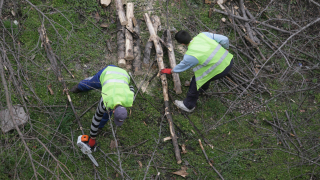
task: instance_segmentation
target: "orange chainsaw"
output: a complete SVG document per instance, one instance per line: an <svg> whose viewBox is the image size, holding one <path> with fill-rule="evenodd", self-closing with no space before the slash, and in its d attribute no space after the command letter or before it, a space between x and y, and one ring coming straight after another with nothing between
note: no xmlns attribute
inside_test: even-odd
<svg viewBox="0 0 320 180"><path fill-rule="evenodd" d="M91 153L92 153L92 150L90 146L88 145L89 137L88 135L80 135L77 140L77 145L81 150L83 153L88 155L88 156L95 165L98 166L98 164L94 157L93 157ZM95 152L95 148L96 148L95 146L94 150Z"/></svg>

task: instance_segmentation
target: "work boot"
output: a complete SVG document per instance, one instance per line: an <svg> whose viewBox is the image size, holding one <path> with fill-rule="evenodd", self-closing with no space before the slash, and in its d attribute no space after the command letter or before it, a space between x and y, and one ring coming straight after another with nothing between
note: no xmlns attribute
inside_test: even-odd
<svg viewBox="0 0 320 180"><path fill-rule="evenodd" d="M183 110L187 112L193 112L195 108L195 107L191 109L189 109L184 105L183 101L181 101L175 100L174 103L178 108Z"/></svg>
<svg viewBox="0 0 320 180"><path fill-rule="evenodd" d="M78 93L82 91L78 88L78 84L74 86L70 89L70 92L74 93Z"/></svg>

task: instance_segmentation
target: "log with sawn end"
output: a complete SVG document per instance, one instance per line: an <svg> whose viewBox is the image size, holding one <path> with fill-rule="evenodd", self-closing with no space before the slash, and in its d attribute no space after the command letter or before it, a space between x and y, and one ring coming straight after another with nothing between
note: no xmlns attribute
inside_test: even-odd
<svg viewBox="0 0 320 180"><path fill-rule="evenodd" d="M180 151L177 140L177 137L175 133L174 126L171 114L170 115L169 103L168 86L167 81L166 74L162 74L160 77L161 79L163 90L164 99L165 107L165 114L167 118L169 125L170 133L172 138L172 142L174 147L175 155L178 165L182 162L181 158ZM148 14L146 13L143 15L150 34L150 38L154 43L154 44L156 51L156 57L159 69L164 69L163 56L163 52L162 47L158 39Z"/></svg>
<svg viewBox="0 0 320 180"><path fill-rule="evenodd" d="M123 6L122 0L115 0L116 7L118 15L121 25L126 25L128 24L128 20L127 20Z"/></svg>
<svg viewBox="0 0 320 180"><path fill-rule="evenodd" d="M176 62L175 55L174 53L172 40L170 31L168 30L167 29L164 33L165 42L168 46L168 53L170 65L172 69L176 66ZM172 73L174 85L174 89L176 93L177 94L181 94L182 92L181 88L181 84L180 80L179 75L178 73Z"/></svg>
<svg viewBox="0 0 320 180"><path fill-rule="evenodd" d="M132 30L133 28L132 18L134 17L133 12L134 8L134 4L132 3L127 3L127 18L128 22L126 26L125 35L125 56L124 58L128 61L130 61L134 59L133 46L133 38L131 33L128 29ZM127 64L131 64L133 63L128 63L127 61Z"/></svg>
<svg viewBox="0 0 320 180"><path fill-rule="evenodd" d="M126 67L126 60L124 59L125 45L125 36L124 32L125 30L124 26L122 26L119 19L117 19L117 45L118 51L117 49L118 62L118 66L122 68Z"/></svg>

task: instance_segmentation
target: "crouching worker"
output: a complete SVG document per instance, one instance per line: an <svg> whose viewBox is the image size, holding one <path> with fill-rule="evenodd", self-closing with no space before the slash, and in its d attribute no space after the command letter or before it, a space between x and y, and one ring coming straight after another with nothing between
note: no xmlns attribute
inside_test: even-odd
<svg viewBox="0 0 320 180"><path fill-rule="evenodd" d="M177 42L187 46L188 49L181 62L171 70L172 69L164 69L159 72L171 75L171 72L178 73L185 71L190 68L194 67L193 69L195 76L192 77L187 95L187 97L182 101L175 100L175 105L179 108L187 112L191 112L195 109L196 103L199 97L199 92L203 93L209 88L210 82L221 78L227 75L231 69L233 64L233 55L228 52L229 46L229 42L228 38L222 35L205 32L199 34L192 39L188 32L181 30L175 34L175 38Z"/></svg>
<svg viewBox="0 0 320 180"><path fill-rule="evenodd" d="M120 68L113 65L110 65L100 71L95 75L86 79L82 80L79 84L75 85L70 91L74 93L84 92L95 89L101 89L101 94L102 96L99 103L95 114L92 119L89 144L92 147L94 147L96 143L96 137L98 133L98 130L103 128L113 114L114 116L114 122L117 126L121 126L124 122L127 117L127 112L126 107L132 107L134 94L134 90L132 86L129 86L130 80L128 73L124 70Z"/></svg>

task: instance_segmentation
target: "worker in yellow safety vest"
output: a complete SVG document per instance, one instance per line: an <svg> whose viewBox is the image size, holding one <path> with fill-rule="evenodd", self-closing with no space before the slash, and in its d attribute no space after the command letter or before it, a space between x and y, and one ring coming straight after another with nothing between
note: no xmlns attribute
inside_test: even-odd
<svg viewBox="0 0 320 180"><path fill-rule="evenodd" d="M88 144L92 147L94 147L96 143L96 137L98 134L99 129L101 130L111 117L114 113L114 122L117 126L121 126L124 122L127 117L127 112L126 107L132 107L134 95L134 90L133 86L129 86L130 78L128 74L125 70L120 68L113 65L109 65L97 73L93 76L83 80L72 88L70 90L71 92L76 93L83 92L95 89L101 89L101 94L102 96L99 103L95 114L92 119L90 134L90 138Z"/></svg>
<svg viewBox="0 0 320 180"><path fill-rule="evenodd" d="M187 46L188 49L181 62L176 66L172 69L162 69L160 72L163 74L179 73L185 71L190 68L194 67L193 69L195 76L192 77L187 95L187 96L183 101L175 100L175 105L179 108L187 112L191 112L195 109L196 103L199 97L199 93L203 93L209 88L210 82L221 78L227 75L231 69L233 64L233 55L228 51L229 47L229 42L228 38L222 35L205 32L199 34L192 39L189 33L183 30L181 30L175 34L175 38L177 42Z"/></svg>

